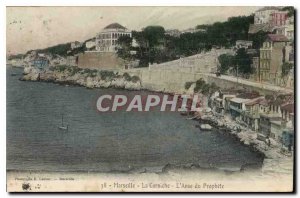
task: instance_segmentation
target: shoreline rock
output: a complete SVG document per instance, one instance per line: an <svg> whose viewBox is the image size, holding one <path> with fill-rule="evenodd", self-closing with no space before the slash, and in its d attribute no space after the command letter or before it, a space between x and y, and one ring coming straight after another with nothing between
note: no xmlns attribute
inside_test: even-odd
<svg viewBox="0 0 300 198"><path fill-rule="evenodd" d="M118 88L130 90L141 90L142 86L140 80L134 81L127 80L124 76L113 73L115 75L105 78L100 75L100 70L92 71L96 73L89 77L90 73L86 73L82 70L84 72L78 72L74 74L72 72L74 71L66 69L62 71L57 70L53 70L53 71L49 69L45 70L40 70L36 68L32 67L24 67L23 75L19 80L26 81L35 81L50 82L62 84L73 85L77 85L82 86L88 88Z"/></svg>
<svg viewBox="0 0 300 198"><path fill-rule="evenodd" d="M274 142L270 146L265 142L257 139L257 133L246 128L240 125L235 121L231 120L231 122L226 122L226 118L220 118L214 115L208 116L203 119L199 116L196 117L199 122L205 122L210 124L216 128L219 129L218 132L230 135L230 136L238 141L242 144L248 147L253 151L256 152L264 157L262 168L262 171L268 171L279 172L282 170L277 170L279 166L282 166L282 164L288 164L288 167L286 167L292 175L293 165L293 157L284 155L280 152L281 150L280 146ZM265 168L270 166L273 167L273 170ZM238 125L241 129L241 131L236 130Z"/></svg>

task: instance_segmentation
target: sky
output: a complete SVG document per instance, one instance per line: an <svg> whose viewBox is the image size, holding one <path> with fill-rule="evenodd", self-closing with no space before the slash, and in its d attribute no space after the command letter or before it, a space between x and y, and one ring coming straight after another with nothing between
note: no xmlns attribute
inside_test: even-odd
<svg viewBox="0 0 300 198"><path fill-rule="evenodd" d="M210 24L219 21L226 21L228 17L235 16L250 15L260 7L6 7L6 53L11 54L24 53L29 50L46 48L57 44L75 41L83 41L93 37L106 26L112 23L117 22L131 30L139 30L149 25L160 25L167 29L177 29L181 30L193 27L202 24Z"/></svg>

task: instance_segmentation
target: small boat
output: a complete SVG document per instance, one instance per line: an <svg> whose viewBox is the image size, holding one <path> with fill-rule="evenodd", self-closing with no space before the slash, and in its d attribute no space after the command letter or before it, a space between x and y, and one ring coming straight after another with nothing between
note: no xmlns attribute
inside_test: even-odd
<svg viewBox="0 0 300 198"><path fill-rule="evenodd" d="M11 76L17 76L17 74L16 73L12 73Z"/></svg>
<svg viewBox="0 0 300 198"><path fill-rule="evenodd" d="M201 130L211 130L212 128L212 126L208 124L201 124L200 127Z"/></svg>
<svg viewBox="0 0 300 198"><path fill-rule="evenodd" d="M60 130L64 130L68 131L68 125L64 126L63 113L62 116L62 125L58 127Z"/></svg>
<svg viewBox="0 0 300 198"><path fill-rule="evenodd" d="M188 120L193 120L197 118L199 116L197 115L192 117L186 118Z"/></svg>
<svg viewBox="0 0 300 198"><path fill-rule="evenodd" d="M188 114L188 112L184 111L185 112L180 112L180 115L185 116L189 115Z"/></svg>

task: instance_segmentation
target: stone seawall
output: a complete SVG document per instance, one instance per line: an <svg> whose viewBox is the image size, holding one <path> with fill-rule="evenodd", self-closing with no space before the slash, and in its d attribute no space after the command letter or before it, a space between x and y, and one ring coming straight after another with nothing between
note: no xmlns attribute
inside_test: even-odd
<svg viewBox="0 0 300 198"><path fill-rule="evenodd" d="M197 73L184 69L185 68L179 69L166 70L164 69L156 69L143 68L139 69L135 69L125 70L129 73L140 77L143 88L156 91L160 91L182 93L184 93L188 90L185 90L185 82L195 82L201 78L208 83L214 83L222 89L228 89L232 88L250 90L256 91L263 95L272 94L280 92L285 93L292 93L294 90L268 84L264 84L250 81L244 79L227 76L222 76L218 77L214 74L206 73Z"/></svg>
<svg viewBox="0 0 300 198"><path fill-rule="evenodd" d="M146 89L156 91L168 92L175 93L184 93L188 90L185 90L185 83L188 82L194 82L199 79L202 78L207 81L207 77L200 73L196 73L188 72L181 70L150 70L147 68L145 69L137 69L127 70L128 74L139 76L139 79L140 77L143 88Z"/></svg>
<svg viewBox="0 0 300 198"><path fill-rule="evenodd" d="M86 68L105 69L119 69L123 68L124 64L124 61L121 59L117 57L116 53L106 52L87 52L85 53L79 54L78 59L78 67L82 68Z"/></svg>

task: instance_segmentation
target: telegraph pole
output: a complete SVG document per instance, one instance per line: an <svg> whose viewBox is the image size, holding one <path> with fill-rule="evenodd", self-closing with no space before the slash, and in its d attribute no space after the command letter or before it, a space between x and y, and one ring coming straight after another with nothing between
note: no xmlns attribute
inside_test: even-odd
<svg viewBox="0 0 300 198"><path fill-rule="evenodd" d="M237 77L237 84L238 82L238 63L237 65L236 73Z"/></svg>

